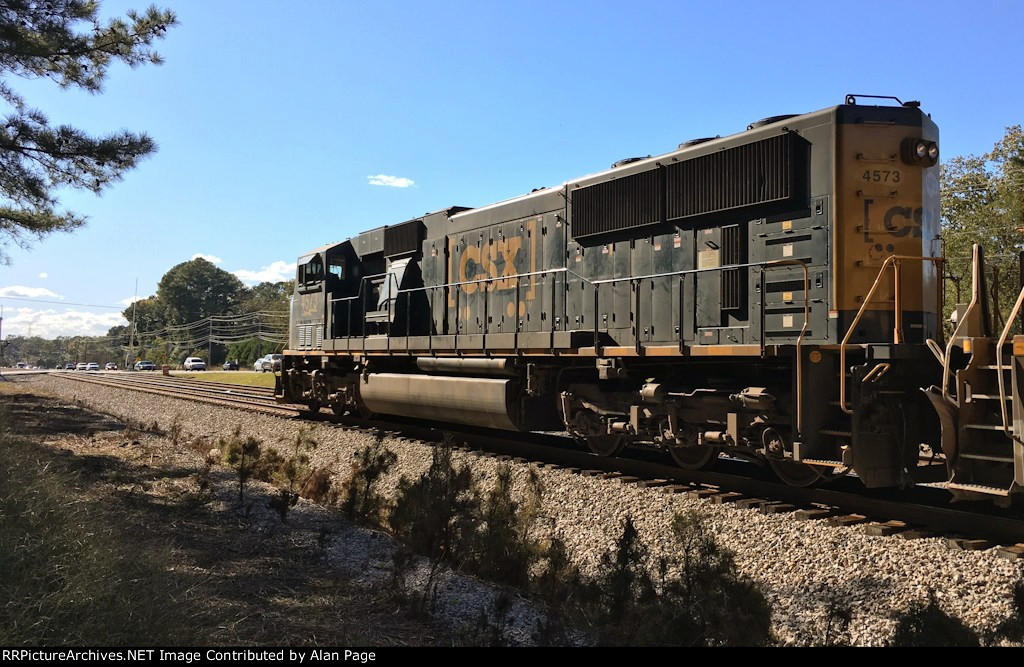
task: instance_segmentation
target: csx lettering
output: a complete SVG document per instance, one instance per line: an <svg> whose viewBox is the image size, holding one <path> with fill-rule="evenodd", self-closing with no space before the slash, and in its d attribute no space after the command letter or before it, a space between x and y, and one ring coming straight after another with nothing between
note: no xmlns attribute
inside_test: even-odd
<svg viewBox="0 0 1024 667"><path fill-rule="evenodd" d="M922 238L922 223L923 209L919 207L915 209L903 206L895 205L888 208L883 216L883 229L872 228L871 219L871 208L874 203L873 199L864 199L864 216L863 227L864 241L869 244L874 242L870 232L884 232L895 237L905 237L909 235L914 238Z"/></svg>
<svg viewBox="0 0 1024 667"><path fill-rule="evenodd" d="M461 286L468 295L480 290L492 291L514 289L517 282L511 278L518 274L514 264L523 242L522 237L509 237L498 241L482 249L477 246L466 246L459 259L459 282L468 283ZM495 278L488 282L472 282Z"/></svg>

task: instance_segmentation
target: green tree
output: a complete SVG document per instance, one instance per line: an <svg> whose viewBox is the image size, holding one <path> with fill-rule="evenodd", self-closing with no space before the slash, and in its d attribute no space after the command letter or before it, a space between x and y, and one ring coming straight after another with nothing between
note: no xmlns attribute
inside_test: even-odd
<svg viewBox="0 0 1024 667"><path fill-rule="evenodd" d="M155 297L149 297L139 300L122 310L122 317L130 323L135 321L138 333L151 333L163 329L167 323L165 316ZM116 335L120 330L117 326L108 330L108 335ZM125 330L130 332L130 324Z"/></svg>
<svg viewBox="0 0 1024 667"><path fill-rule="evenodd" d="M11 76L31 79L48 78L63 88L77 88L99 94L111 63L120 61L133 68L146 63L158 64L162 61L151 45L177 22L173 12L152 7L142 12L128 11L126 18L99 20L99 0L0 0L0 99L7 108L0 129L0 247L10 241L23 246L54 231L69 231L86 223L84 216L60 208L57 194L61 188L85 189L99 193L156 150L156 143L146 134L123 130L103 136L92 136L70 125L52 126L43 112L30 106L6 80Z"/></svg>
<svg viewBox="0 0 1024 667"><path fill-rule="evenodd" d="M239 309L240 313L273 312L286 314L289 310L290 299L294 290L294 281L285 281L277 283L263 282L246 290Z"/></svg>
<svg viewBox="0 0 1024 667"><path fill-rule="evenodd" d="M168 324L183 325L214 315L221 315L234 312L244 292L244 286L236 276L217 267L202 257L173 266L160 280L155 298L157 305Z"/></svg>
<svg viewBox="0 0 1024 667"><path fill-rule="evenodd" d="M947 259L946 274L960 284L962 301L969 301L971 286L971 245L979 242L985 249L987 287L991 305L993 329L998 332L1004 325L1020 286L1019 252L1024 249L1024 130L1019 125L1006 128L1005 136L987 154L954 157L944 163L941 172L942 238L945 255ZM956 300L956 288L947 290L946 316L948 316Z"/></svg>

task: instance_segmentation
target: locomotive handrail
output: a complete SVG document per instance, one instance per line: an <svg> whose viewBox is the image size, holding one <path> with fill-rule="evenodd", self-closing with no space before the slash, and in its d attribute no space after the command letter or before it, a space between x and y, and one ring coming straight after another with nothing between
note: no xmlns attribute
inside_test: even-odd
<svg viewBox="0 0 1024 667"><path fill-rule="evenodd" d="M894 319L893 340L894 344L900 344L902 340L902 310L900 284L900 262L907 260L912 261L928 261L940 263L945 259L941 257L934 257L893 255L886 258L882 264L870 289L852 322L849 326L840 345L840 397L839 401L842 411L852 416L853 410L847 406L846 393L847 378L846 361L846 348L856 329L858 323L866 311L882 281L882 277L889 266L893 266L894 282Z"/></svg>
<svg viewBox="0 0 1024 667"><path fill-rule="evenodd" d="M745 268L759 268L763 274L766 269L792 266L801 268L803 273L804 314L802 327L795 343L797 382L796 392L797 414L796 432L800 434L802 427L802 348L810 318L810 294L809 267L805 262L795 259L779 259L739 264L656 273L637 276L591 280L566 267L562 267L516 274L516 302L518 303L522 278L564 273L594 287L595 310L594 319L594 351L600 355L599 321L597 317L600 286L628 281L638 284L645 280L677 277ZM508 280L514 276L498 276L403 289L396 285L395 297L388 299L389 323L391 319L391 301L397 300L398 295L475 285ZM351 350L351 302L364 296L363 288L367 281L389 276L394 279L394 272L363 276L356 295L329 299L333 314L333 304L345 301L348 305L348 350ZM406 348L408 351L411 321L409 311L411 299L406 298ZM486 341L488 299L484 299L484 329L482 333ZM682 311L680 307L679 318L679 338L681 348L683 344ZM463 290L455 289L456 320L458 320L459 293ZM515 347L518 351L519 322L517 320L514 333L516 338ZM639 328L637 324L635 333L637 350L640 351ZM432 327L428 332L431 351L434 347ZM552 317L552 348L556 320ZM765 345L763 330L760 345L763 354ZM366 336L365 332L362 336L364 354ZM763 318L765 303L762 298L761 309ZM458 321L454 336L458 337ZM365 319L365 302L362 313ZM389 334L388 351L391 349ZM554 291L556 282L551 284Z"/></svg>
<svg viewBox="0 0 1024 667"><path fill-rule="evenodd" d="M976 243L972 248L972 298L967 308L959 319L947 345L943 360L942 395L944 400L959 406L959 400L951 397L948 390L950 370L950 360L955 342L959 337L961 329L965 327L976 309L984 298L981 292L981 279L982 275L980 246Z"/></svg>
<svg viewBox="0 0 1024 667"><path fill-rule="evenodd" d="M996 368L1003 430L1008 437L1020 444L1024 445L1024 441L1011 431L1008 424L1006 405L1006 396L1002 362L1003 356L1002 351L1007 337L1024 301L1024 288L1023 286L1004 327L996 348Z"/></svg>

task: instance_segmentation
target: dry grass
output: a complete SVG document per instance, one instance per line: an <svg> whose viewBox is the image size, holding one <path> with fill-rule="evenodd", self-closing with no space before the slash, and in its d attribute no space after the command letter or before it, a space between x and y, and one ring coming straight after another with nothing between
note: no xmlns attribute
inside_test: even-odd
<svg viewBox="0 0 1024 667"><path fill-rule="evenodd" d="M122 424L77 406L4 390L0 443L7 460L0 474L0 601L0 645L364 645L368 646L453 644L455 637L429 622L410 618L385 584L368 587L342 578L324 557L323 524L300 519L267 532L254 508L265 507L272 489L249 489L244 509L228 501L232 474L222 468L209 469L206 460L211 443L181 440L178 447L156 433L141 433L129 442Z"/></svg>

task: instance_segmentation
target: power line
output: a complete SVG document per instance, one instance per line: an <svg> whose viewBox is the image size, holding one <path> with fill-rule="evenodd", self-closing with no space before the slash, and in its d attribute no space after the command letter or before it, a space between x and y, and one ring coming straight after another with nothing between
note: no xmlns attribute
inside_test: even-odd
<svg viewBox="0 0 1024 667"><path fill-rule="evenodd" d="M0 296L0 300L8 299L41 303L46 303L62 305L70 305L97 308L103 308L117 310L122 310L125 308L121 306L113 306L94 304L89 304L73 302L40 299L32 298L3 295Z"/></svg>

